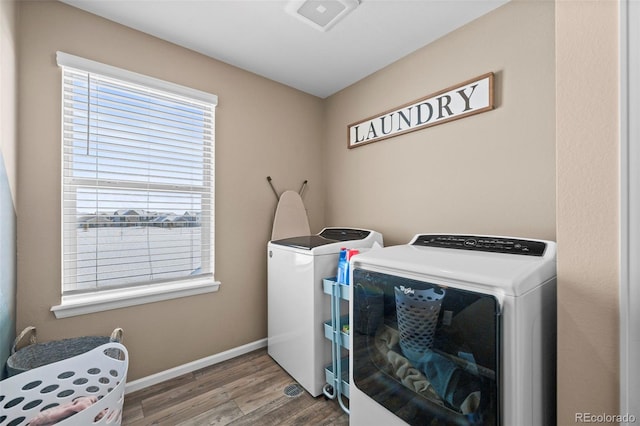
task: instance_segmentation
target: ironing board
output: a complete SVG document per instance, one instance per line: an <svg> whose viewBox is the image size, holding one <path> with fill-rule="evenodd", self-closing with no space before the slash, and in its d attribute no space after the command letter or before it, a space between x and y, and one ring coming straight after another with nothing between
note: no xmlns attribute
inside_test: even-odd
<svg viewBox="0 0 640 426"><path fill-rule="evenodd" d="M307 214L300 194L291 190L282 193L279 199L275 214L272 231L271 240L277 240L292 237L310 235L310 229Z"/></svg>

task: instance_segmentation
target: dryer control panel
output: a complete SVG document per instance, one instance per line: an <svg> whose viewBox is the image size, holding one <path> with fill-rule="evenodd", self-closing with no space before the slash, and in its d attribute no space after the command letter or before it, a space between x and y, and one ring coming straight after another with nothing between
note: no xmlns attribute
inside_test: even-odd
<svg viewBox="0 0 640 426"><path fill-rule="evenodd" d="M546 246L544 242L529 240L488 236L461 235L455 234L424 234L415 237L411 245L444 248L500 253L534 256L543 256Z"/></svg>

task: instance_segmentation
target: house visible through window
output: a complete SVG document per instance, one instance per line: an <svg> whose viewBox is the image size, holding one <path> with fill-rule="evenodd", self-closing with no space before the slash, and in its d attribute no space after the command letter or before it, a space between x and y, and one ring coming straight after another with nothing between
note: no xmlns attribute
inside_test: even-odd
<svg viewBox="0 0 640 426"><path fill-rule="evenodd" d="M62 258L62 296L150 285L175 283L187 285L192 282L206 280L213 282L214 226L214 114L217 98L212 95L58 52L58 63L62 68Z"/></svg>

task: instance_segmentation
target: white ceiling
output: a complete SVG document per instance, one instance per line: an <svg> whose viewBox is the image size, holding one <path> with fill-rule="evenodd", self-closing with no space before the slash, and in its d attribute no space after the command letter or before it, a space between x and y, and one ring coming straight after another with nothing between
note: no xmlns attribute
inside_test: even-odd
<svg viewBox="0 0 640 426"><path fill-rule="evenodd" d="M509 0L360 0L359 6L327 32L320 31L285 12L286 0L62 0L63 2L119 23L322 98L329 96L507 2Z"/></svg>

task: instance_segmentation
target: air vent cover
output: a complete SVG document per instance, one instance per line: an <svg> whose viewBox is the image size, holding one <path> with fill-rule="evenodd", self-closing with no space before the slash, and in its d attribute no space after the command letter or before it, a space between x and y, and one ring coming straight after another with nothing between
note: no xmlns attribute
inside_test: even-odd
<svg viewBox="0 0 640 426"><path fill-rule="evenodd" d="M286 11L311 26L321 31L327 31L350 12L359 5L359 0L291 0L286 7Z"/></svg>

